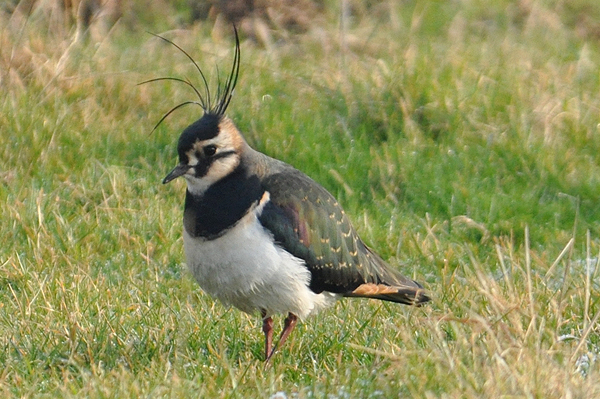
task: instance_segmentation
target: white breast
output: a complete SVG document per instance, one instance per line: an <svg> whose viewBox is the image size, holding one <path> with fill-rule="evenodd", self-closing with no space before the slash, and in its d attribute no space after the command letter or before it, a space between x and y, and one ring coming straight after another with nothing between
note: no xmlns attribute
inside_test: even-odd
<svg viewBox="0 0 600 399"><path fill-rule="evenodd" d="M310 273L303 260L295 257L274 243L272 237L257 219L265 203L269 201L267 192L259 207L255 208L224 235L214 240L205 240L191 237L184 229L184 244L188 266L201 287L210 295L247 313L252 313L264 309L268 315L293 313L302 318L317 310L334 302L338 295L326 292L317 295L309 289Z"/></svg>

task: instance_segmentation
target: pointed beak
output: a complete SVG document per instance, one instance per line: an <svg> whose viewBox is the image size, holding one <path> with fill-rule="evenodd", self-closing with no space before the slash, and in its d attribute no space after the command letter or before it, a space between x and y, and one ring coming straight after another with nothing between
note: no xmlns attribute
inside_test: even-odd
<svg viewBox="0 0 600 399"><path fill-rule="evenodd" d="M163 179L162 184L166 184L178 177L179 177L185 174L192 167L186 164L179 164Z"/></svg>

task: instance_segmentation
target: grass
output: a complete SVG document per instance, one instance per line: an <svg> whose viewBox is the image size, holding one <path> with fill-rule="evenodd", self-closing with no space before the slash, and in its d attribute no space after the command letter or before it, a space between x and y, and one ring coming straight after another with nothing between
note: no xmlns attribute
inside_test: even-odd
<svg viewBox="0 0 600 399"><path fill-rule="evenodd" d="M42 16L33 16L18 34L4 27L0 34L0 131L0 220L0 391L3 397L278 397L296 398L397 397L595 397L599 395L598 267L600 226L599 189L600 50L594 16L600 13L594 1L557 2L495 2L389 2L352 16L346 31L339 31L336 4L325 6L326 25L266 49L243 39L241 79L229 112L253 147L298 167L330 190L343 204L363 238L394 265L426 285L435 300L420 310L372 301L347 300L301 324L269 368L263 368L260 320L214 302L200 291L185 269L181 237L184 182L163 186L159 182L177 161L175 147L179 132L201 114L192 107L174 113L150 136L153 126L169 108L194 96L186 86L166 83L137 86L140 81L162 76L199 78L182 54L146 33L177 28L177 19L156 21L150 14L131 26L119 25L103 42L75 48L46 26ZM211 40L207 24L164 33L196 57L214 83L216 63L224 72L230 64L232 40Z"/></svg>

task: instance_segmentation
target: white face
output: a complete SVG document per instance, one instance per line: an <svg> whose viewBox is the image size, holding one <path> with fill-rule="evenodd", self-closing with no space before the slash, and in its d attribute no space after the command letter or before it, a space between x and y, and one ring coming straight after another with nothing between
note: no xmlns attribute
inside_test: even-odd
<svg viewBox="0 0 600 399"><path fill-rule="evenodd" d="M194 143L191 149L186 152L187 160L187 165L190 167L184 175L189 191L193 194L200 195L204 193L209 186L233 172L239 164L240 160L240 153L243 143L240 133L229 119L225 118L219 125L219 133L216 137L206 140L199 140Z"/></svg>

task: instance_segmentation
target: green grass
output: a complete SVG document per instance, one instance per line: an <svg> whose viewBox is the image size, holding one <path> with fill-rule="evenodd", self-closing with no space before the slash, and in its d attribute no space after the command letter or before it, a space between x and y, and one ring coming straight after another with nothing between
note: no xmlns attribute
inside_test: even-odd
<svg viewBox="0 0 600 399"><path fill-rule="evenodd" d="M363 238L395 266L427 285L434 299L430 305L417 309L373 301L347 300L301 323L269 368L263 367L261 320L221 306L202 293L185 269L181 237L184 182L162 186L161 180L177 161L175 148L180 130L200 116L200 108L189 107L172 114L153 134L148 133L167 110L194 95L186 86L166 82L137 86L139 82L161 76L188 77L200 83L190 63L173 48L145 33L175 29L178 18L156 20L150 13L134 24L118 26L104 42L67 50L68 42L47 28L41 15L33 16L21 33L0 30L0 221L0 394L4 397L270 397L281 391L287 398L368 398L593 397L600 396L598 270L600 246L600 85L597 4L593 1L495 2L384 2L385 8L357 6L347 31L340 32L335 3L325 6L326 25L266 49L243 39L241 76L229 113L254 147L301 169L338 196ZM215 64L228 71L233 40L212 40L208 23L166 34L195 57L215 82ZM160 2L151 12L184 13Z"/></svg>

